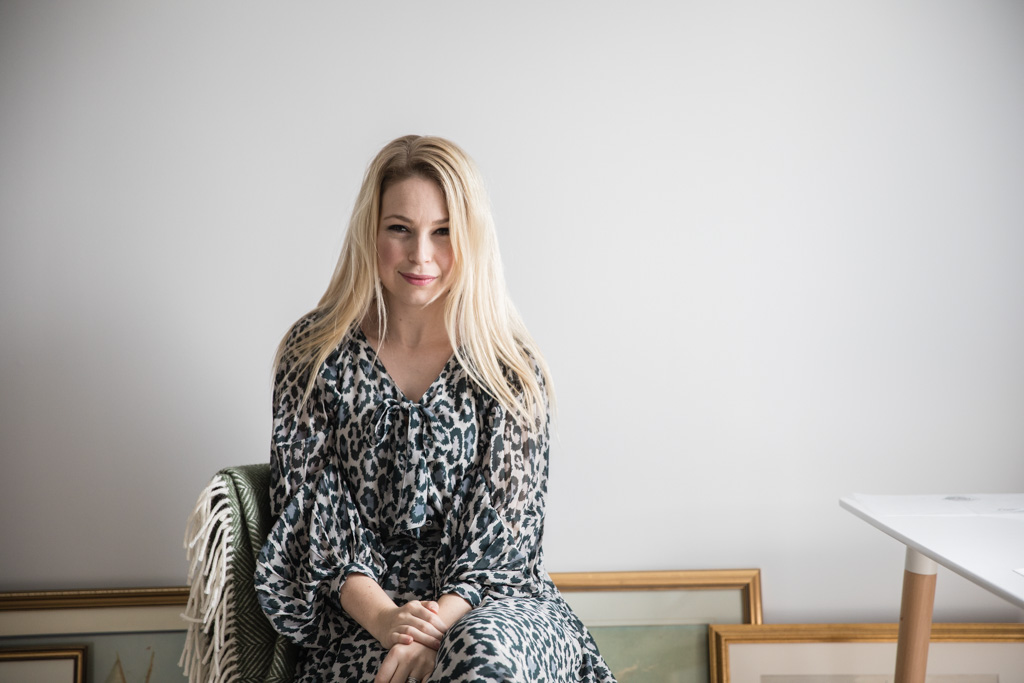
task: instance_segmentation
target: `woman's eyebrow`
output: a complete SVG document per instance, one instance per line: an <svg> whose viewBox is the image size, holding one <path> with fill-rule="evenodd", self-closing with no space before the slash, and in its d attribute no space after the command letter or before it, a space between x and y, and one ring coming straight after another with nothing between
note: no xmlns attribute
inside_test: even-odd
<svg viewBox="0 0 1024 683"><path fill-rule="evenodd" d="M384 217L380 220L384 221L392 219L396 219L408 223L414 223L411 219L399 214L391 214ZM449 221L449 218L445 217L434 221L432 225L438 225L450 222Z"/></svg>

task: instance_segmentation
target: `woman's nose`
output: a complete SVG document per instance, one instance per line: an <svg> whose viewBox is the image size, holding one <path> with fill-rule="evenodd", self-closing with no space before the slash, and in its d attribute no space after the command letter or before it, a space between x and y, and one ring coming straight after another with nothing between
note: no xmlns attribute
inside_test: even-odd
<svg viewBox="0 0 1024 683"><path fill-rule="evenodd" d="M411 262L418 263L427 263L432 259L433 249L429 234L418 236L413 242L409 256Z"/></svg>

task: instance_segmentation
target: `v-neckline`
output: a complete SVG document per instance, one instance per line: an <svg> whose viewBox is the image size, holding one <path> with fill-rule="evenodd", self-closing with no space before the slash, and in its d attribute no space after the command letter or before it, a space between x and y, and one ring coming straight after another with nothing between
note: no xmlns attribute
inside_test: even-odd
<svg viewBox="0 0 1024 683"><path fill-rule="evenodd" d="M427 387L418 399L414 400L408 397L406 393L399 385L380 358L377 350L369 340L360 325L356 325L356 339L365 345L376 368L388 381L403 401L421 405L434 388L446 375L452 363L456 358L454 351L442 367L439 374Z"/></svg>

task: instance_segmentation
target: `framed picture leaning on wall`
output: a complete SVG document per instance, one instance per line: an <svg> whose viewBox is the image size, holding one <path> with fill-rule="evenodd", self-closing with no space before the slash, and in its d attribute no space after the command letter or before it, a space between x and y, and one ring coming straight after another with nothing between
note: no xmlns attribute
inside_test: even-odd
<svg viewBox="0 0 1024 683"><path fill-rule="evenodd" d="M562 573L551 573L552 579L570 605L592 634L619 683L707 683L709 671L707 637L709 624L760 624L762 619L760 571L756 569L727 569L722 570Z"/></svg>
<svg viewBox="0 0 1024 683"><path fill-rule="evenodd" d="M893 683L898 624L818 624L762 625L710 625L709 632L711 683L859 683ZM928 679L956 683L1024 683L1024 624L933 624L928 663Z"/></svg>
<svg viewBox="0 0 1024 683"><path fill-rule="evenodd" d="M28 678L13 677L13 664L4 669L9 659L0 658L0 682L73 680L94 682L127 680L136 683L183 680L178 662L184 643L186 623L180 618L189 593L186 587L109 590L40 591L0 593L0 648L7 651L32 650L39 652L62 652L82 649L82 655L75 666L85 674L85 678L67 679L61 672L67 670L67 662L56 660L30 662L31 674ZM18 664L22 671L26 664Z"/></svg>
<svg viewBox="0 0 1024 683"><path fill-rule="evenodd" d="M87 647L83 646L62 646L58 647L14 648L0 648L0 681L7 683L85 683Z"/></svg>

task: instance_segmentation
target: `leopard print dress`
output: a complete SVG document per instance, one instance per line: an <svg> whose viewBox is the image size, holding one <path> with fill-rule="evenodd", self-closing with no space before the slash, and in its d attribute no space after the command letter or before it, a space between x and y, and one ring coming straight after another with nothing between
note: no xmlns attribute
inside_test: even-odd
<svg viewBox="0 0 1024 683"><path fill-rule="evenodd" d="M561 597L544 568L541 546L548 467L547 425L527 436L493 398L479 389L453 357L418 402L403 396L357 327L322 365L306 407L298 410L305 383L283 361L275 381L271 505L276 520L258 560L255 582L261 605L278 631L301 645L299 681L371 682L387 652L340 607L340 589L347 576L357 572L374 578L397 604L456 593L474 608L447 630L429 682L615 683L591 636ZM304 334L308 318L294 326L292 336Z"/></svg>

